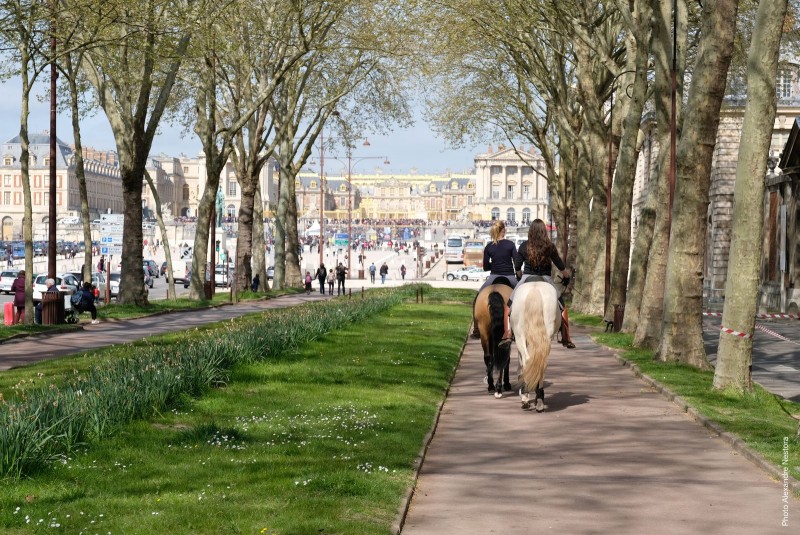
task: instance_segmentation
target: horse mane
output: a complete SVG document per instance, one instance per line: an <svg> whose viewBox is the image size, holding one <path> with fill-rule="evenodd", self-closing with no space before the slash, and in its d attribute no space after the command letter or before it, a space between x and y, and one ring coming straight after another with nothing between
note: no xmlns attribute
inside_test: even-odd
<svg viewBox="0 0 800 535"><path fill-rule="evenodd" d="M526 320L527 326L524 333L517 333L517 336L524 336L528 357L521 375L522 379L528 390L538 388L543 379L550 350L550 337L544 321L544 309L542 296L538 288L532 287L526 296L524 316Z"/></svg>

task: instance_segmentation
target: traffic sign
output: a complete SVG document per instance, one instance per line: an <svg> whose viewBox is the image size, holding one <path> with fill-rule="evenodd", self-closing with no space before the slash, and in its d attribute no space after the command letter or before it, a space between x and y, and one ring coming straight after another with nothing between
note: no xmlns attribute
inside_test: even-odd
<svg viewBox="0 0 800 535"><path fill-rule="evenodd" d="M100 214L100 220L101 224L109 224L124 225L124 214Z"/></svg>
<svg viewBox="0 0 800 535"><path fill-rule="evenodd" d="M100 229L101 235L117 235L117 234L121 236L123 233L123 225L115 225L103 224Z"/></svg>
<svg viewBox="0 0 800 535"><path fill-rule="evenodd" d="M334 244L336 246L344 246L348 245L349 241L347 233L337 233L336 235L335 233Z"/></svg>
<svg viewBox="0 0 800 535"><path fill-rule="evenodd" d="M122 255L122 245L101 245L100 251L102 255Z"/></svg>

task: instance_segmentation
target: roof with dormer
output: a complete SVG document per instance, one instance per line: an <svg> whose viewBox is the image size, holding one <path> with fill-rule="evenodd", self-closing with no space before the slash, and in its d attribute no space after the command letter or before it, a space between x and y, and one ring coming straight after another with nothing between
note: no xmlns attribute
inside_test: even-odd
<svg viewBox="0 0 800 535"><path fill-rule="evenodd" d="M44 167L46 158L50 157L50 137L49 133L29 134L29 143L30 163L31 167ZM11 156L15 158L15 165L17 165L22 151L21 143L22 143L21 137L18 135L2 144L1 156ZM71 147L56 137L56 156L57 158L56 167L60 168L64 168L68 167L73 151Z"/></svg>

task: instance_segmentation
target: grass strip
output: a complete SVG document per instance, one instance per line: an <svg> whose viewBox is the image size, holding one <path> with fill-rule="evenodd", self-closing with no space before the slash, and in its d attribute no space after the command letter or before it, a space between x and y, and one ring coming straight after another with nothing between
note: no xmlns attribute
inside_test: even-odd
<svg viewBox="0 0 800 535"><path fill-rule="evenodd" d="M98 439L112 432L117 426L160 410L181 394L187 393L195 395L213 385L225 382L230 369L236 364L267 359L354 321L368 317L396 304L414 291L414 286L373 291L367 300L332 300L312 303L290 309L277 310L225 322L217 330L200 330L199 335L177 345L157 339L146 344L121 346L121 357L109 359L83 373L78 372L61 383L39 381L39 386L30 389L22 380L10 395L0 400L0 477L16 478L36 471L44 460L67 453L84 442Z"/></svg>
<svg viewBox="0 0 800 535"><path fill-rule="evenodd" d="M9 534L59 531L73 533L264 533L280 535L318 533L389 534L398 506L413 477L414 461L455 369L470 317L471 292L430 290L424 304L409 302L380 313L373 313L307 343L265 358L236 364L226 383L198 398L181 395L169 411L121 427L112 437L60 459L32 478L9 482L0 488L0 531Z"/></svg>

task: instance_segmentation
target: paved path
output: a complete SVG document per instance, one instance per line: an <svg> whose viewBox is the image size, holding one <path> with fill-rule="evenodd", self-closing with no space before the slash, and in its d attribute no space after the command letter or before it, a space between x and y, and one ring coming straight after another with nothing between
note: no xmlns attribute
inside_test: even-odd
<svg viewBox="0 0 800 535"><path fill-rule="evenodd" d="M485 392L481 347L478 340L469 340L425 459L402 535L479 534L532 534L553 533L578 534L763 534L800 532L800 502L790 496L788 503L789 527L781 527L783 486L744 458L620 365L610 352L597 346L585 334L575 336L579 349L570 351L555 345L547 372L546 402L549 407L544 413L522 411L516 393L497 400Z"/></svg>
<svg viewBox="0 0 800 535"><path fill-rule="evenodd" d="M151 316L131 320L102 322L97 325L85 324L82 330L57 334L33 336L14 339L0 344L0 371L99 347L140 340L152 335L186 330L206 324L222 321L260 311L297 305L306 302L329 298L313 291L310 295L301 294L284 296L269 300L244 302L234 305Z"/></svg>

